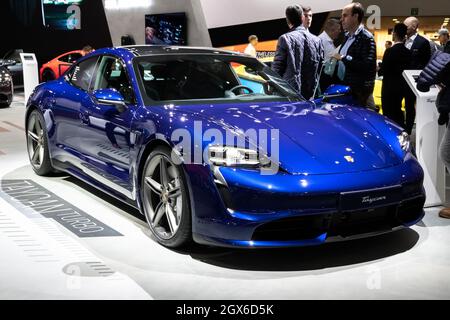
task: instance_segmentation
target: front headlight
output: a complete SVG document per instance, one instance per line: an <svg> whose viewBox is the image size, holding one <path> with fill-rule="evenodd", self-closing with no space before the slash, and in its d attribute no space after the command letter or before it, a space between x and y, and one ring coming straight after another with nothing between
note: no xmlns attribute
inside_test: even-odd
<svg viewBox="0 0 450 320"><path fill-rule="evenodd" d="M397 137L398 139L401 147L403 151L407 152L410 151L410 137L408 133L407 132L403 132L398 136Z"/></svg>
<svg viewBox="0 0 450 320"><path fill-rule="evenodd" d="M232 167L234 166L259 167L263 167L270 166L271 160L265 155L259 154L256 150L233 147L223 146L209 146L208 150L209 162L211 165Z"/></svg>

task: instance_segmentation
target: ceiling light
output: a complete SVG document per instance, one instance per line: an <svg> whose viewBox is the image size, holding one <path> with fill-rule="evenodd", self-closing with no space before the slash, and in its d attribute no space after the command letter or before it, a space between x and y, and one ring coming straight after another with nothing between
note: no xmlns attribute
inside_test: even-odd
<svg viewBox="0 0 450 320"><path fill-rule="evenodd" d="M151 2L151 0L105 0L104 5L105 3L105 9L118 9L141 8L150 6Z"/></svg>

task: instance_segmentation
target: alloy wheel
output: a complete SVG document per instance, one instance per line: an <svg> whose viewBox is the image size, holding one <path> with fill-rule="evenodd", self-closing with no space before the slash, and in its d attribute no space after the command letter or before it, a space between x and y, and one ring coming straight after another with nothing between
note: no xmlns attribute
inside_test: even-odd
<svg viewBox="0 0 450 320"><path fill-rule="evenodd" d="M181 179L179 171L170 159L164 155L158 154L151 159L144 173L144 204L148 217L148 221L154 231L161 239L166 240L173 238L179 229L182 218L183 208L183 195L181 187Z"/></svg>
<svg viewBox="0 0 450 320"><path fill-rule="evenodd" d="M28 152L30 159L31 163L36 169L40 168L44 160L45 147L44 142L45 144L44 137L44 131L40 122L36 114L32 114L30 117L27 128L27 142Z"/></svg>

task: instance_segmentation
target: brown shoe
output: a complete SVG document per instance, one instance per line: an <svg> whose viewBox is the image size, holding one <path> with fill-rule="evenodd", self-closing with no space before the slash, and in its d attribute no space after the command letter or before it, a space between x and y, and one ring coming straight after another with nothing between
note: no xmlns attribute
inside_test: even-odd
<svg viewBox="0 0 450 320"><path fill-rule="evenodd" d="M450 219L450 208L446 208L442 209L439 213L439 215L441 218Z"/></svg>

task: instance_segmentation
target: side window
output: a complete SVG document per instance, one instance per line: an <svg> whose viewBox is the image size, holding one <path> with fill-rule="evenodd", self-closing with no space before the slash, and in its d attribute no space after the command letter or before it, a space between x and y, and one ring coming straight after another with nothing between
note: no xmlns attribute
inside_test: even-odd
<svg viewBox="0 0 450 320"><path fill-rule="evenodd" d="M68 63L68 60L70 55L65 55L61 57L58 59L58 60L62 62Z"/></svg>
<svg viewBox="0 0 450 320"><path fill-rule="evenodd" d="M69 64L76 62L80 57L81 59L82 55L78 53L71 53L73 54L69 54L62 56L63 57L59 58L59 61L67 63L71 63Z"/></svg>
<svg viewBox="0 0 450 320"><path fill-rule="evenodd" d="M78 53L74 53L70 55L68 59L69 64L70 63L74 63L79 59L83 56L82 55Z"/></svg>
<svg viewBox="0 0 450 320"><path fill-rule="evenodd" d="M126 103L134 103L135 100L134 97L133 89L128 79L126 71L120 59L108 56L104 56L101 60L99 64L99 68L94 81L93 90L108 89L114 89L121 93L124 98Z"/></svg>
<svg viewBox="0 0 450 320"><path fill-rule="evenodd" d="M89 87L98 59L98 57L93 57L83 61L77 65L72 69L68 75L70 79L70 83L76 87L83 90L88 91Z"/></svg>
<svg viewBox="0 0 450 320"><path fill-rule="evenodd" d="M138 64L138 69L143 81L145 91L148 97L155 101L208 99L223 98L227 97L227 91L240 84L230 64L219 60L212 60L208 59L200 60L189 60L177 59L168 61L156 62L151 62L143 61Z"/></svg>

